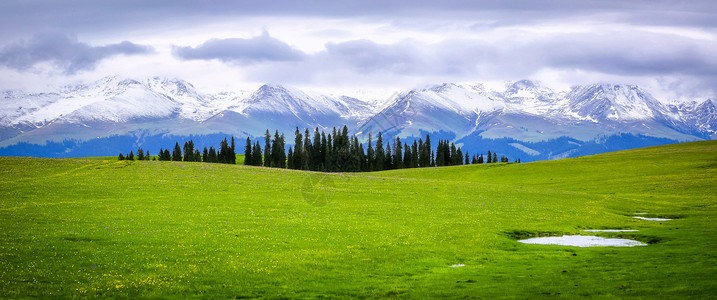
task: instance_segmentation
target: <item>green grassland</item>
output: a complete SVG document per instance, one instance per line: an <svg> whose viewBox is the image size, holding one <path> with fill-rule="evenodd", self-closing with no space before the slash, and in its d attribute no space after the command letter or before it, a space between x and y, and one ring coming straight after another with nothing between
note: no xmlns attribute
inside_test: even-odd
<svg viewBox="0 0 717 300"><path fill-rule="evenodd" d="M350 174L327 174L218 164L85 159L0 158L0 298L51 297L152 298L367 298L508 297L513 298L568 297L715 298L717 289L717 141L708 141L632 150L564 160L517 164L494 164ZM628 233L598 233L602 236L631 238L650 244L642 247L578 247L520 244L515 238L540 235L579 234L582 229L639 229ZM647 217L669 217L675 220L660 222L632 219L635 212L645 212Z"/></svg>

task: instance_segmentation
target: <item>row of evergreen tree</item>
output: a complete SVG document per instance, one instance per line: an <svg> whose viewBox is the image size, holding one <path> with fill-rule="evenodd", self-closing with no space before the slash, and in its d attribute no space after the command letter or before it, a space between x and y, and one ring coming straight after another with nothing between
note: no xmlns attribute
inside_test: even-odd
<svg viewBox="0 0 717 300"><path fill-rule="evenodd" d="M170 155L169 149L164 149L160 148L159 161L174 161L197 162L217 163L236 164L236 159L235 142L234 137L231 137L231 143L225 138L220 143L219 152L212 146L208 148L205 146L201 154L199 149L195 149L193 140L186 141L181 149L179 143L175 143L174 149Z"/></svg>
<svg viewBox="0 0 717 300"><path fill-rule="evenodd" d="M150 154L148 150L145 154L145 152L142 148L138 148L136 159L141 161L144 160L150 160L151 155ZM135 160L135 156L132 150L127 155L123 155L121 152L118 156L118 160Z"/></svg>
<svg viewBox="0 0 717 300"><path fill-rule="evenodd" d="M193 140L186 141L181 149L178 142L176 142L172 152L167 149L160 148L158 156L158 160L163 161L174 161L199 162L236 164L236 154L234 137L232 137L230 144L225 137L220 143L219 152L212 145L210 148L204 147L203 152L200 153L199 149L195 149ZM146 153L142 148L138 148L137 160L150 160L151 155L148 150ZM135 160L135 156L131 150L127 155L119 154L118 160Z"/></svg>
<svg viewBox="0 0 717 300"><path fill-rule="evenodd" d="M439 140L435 154L432 150L430 135L426 135L426 140L420 139L411 144L405 143L398 137L384 143L382 133L378 132L374 147L373 136L369 134L366 150L357 137L348 135L348 130L345 125L339 132L336 128L327 134L317 128L313 131L313 139L308 128L303 133L297 128L295 132L294 146L285 153L284 136L276 131L273 140L268 130L265 132L263 152L259 141L252 143L251 139L247 137L245 149L245 165L260 166L329 172L360 172L410 168L489 163L498 162L497 154L488 151L488 158L484 159L483 154L471 156L467 153L463 153L460 147L446 140ZM502 156L500 162L508 162L508 157Z"/></svg>
<svg viewBox="0 0 717 300"><path fill-rule="evenodd" d="M345 125L340 132L334 127L332 132L326 133L316 128L313 133L313 139L308 128L303 133L296 129L294 145L286 151L284 134L279 134L278 129L272 137L268 129L265 134L263 150L259 141L253 142L247 137L245 149L245 165L329 172L361 172L423 167L446 166L503 162L509 162L507 157L501 156L499 161L496 153L489 151L485 159L483 154L471 156L447 140L439 140L435 152L432 151L430 135L426 135L425 141L421 138L411 144L403 142L398 136L384 143L382 132L378 132L374 145L373 136L369 134L366 150L356 136L349 136L348 129ZM158 159L162 161L179 161L236 164L235 140L233 136L229 142L226 137L220 143L219 152L213 147L204 147L202 152L195 148L194 142L190 140L184 143L182 148L177 141L172 151L160 148ZM149 160L151 155L140 147L137 152L137 160ZM131 151L128 155L119 154L119 160L135 160L135 155Z"/></svg>

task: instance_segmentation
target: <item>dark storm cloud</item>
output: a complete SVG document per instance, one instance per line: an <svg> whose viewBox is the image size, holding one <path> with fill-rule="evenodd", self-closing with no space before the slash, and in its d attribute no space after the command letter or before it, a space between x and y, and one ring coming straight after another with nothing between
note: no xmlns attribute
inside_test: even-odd
<svg viewBox="0 0 717 300"><path fill-rule="evenodd" d="M221 39L213 39L208 41L197 47L185 47L173 46L173 52L174 56L183 60L207 60L216 59L225 62L244 64L272 61L297 61L303 59L304 53L277 39L273 38L266 32L260 36L248 39L237 38Z"/></svg>
<svg viewBox="0 0 717 300"><path fill-rule="evenodd" d="M678 26L709 27L717 26L717 19L713 16L717 8L717 2L712 0L700 1L610 0L596 1L555 0L549 1L518 0L514 1L494 0L488 1L448 0L444 1L422 0L381 1L377 0L357 1L295 1L291 0L271 1L236 1L228 0L206 1L161 0L153 1L135 0L113 1L98 1L76 0L56 1L0 0L0 28L10 29L5 34L17 33L26 35L43 30L56 29L67 32L108 31L181 25L190 26L200 23L212 22L218 19L231 19L249 16L292 16L345 18L362 17L383 18L387 20L425 18L447 18L455 20L492 20L497 24L529 24L549 19L557 20L568 18L610 18L614 21L627 23Z"/></svg>
<svg viewBox="0 0 717 300"><path fill-rule="evenodd" d="M541 41L531 45L536 59L542 59L546 65L561 69L574 68L612 74L637 76L648 75L672 75L717 76L717 55L714 51L717 47L717 43L713 41L696 40L672 35L639 33L623 34L615 31L608 34L588 35L565 35ZM529 49L525 49L527 54Z"/></svg>
<svg viewBox="0 0 717 300"><path fill-rule="evenodd" d="M712 50L717 48L717 42L698 40L668 34L654 33L624 33L617 30L605 30L596 34L557 34L547 38L524 41L519 39L498 43L475 39L454 39L432 44L404 41L391 44L381 44L368 40L358 40L326 44L324 51L306 56L301 64L281 67L282 72L275 72L276 65L268 66L265 74L281 73L281 80L290 80L285 74L301 74L299 81L313 76L326 78L328 74L351 72L366 75L379 74L392 76L397 79L403 77L440 77L446 80L472 78L530 78L542 70L572 70L619 76L645 76L649 77L674 76L685 76L711 83L717 78L717 54ZM262 78L269 81L273 78Z"/></svg>
<svg viewBox="0 0 717 300"><path fill-rule="evenodd" d="M98 62L106 58L118 55L129 55L146 54L154 51L151 47L139 45L126 41L120 43L94 47L78 41L76 37L55 33L36 34L29 40L11 44L0 50L0 64L16 70L26 70L39 63L50 62L68 74L73 74L82 70L93 70Z"/></svg>

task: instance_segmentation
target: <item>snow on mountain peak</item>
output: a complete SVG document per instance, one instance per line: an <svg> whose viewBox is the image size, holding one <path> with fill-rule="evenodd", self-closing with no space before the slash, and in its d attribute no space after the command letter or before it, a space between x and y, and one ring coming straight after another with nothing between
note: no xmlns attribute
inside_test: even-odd
<svg viewBox="0 0 717 300"><path fill-rule="evenodd" d="M576 87L566 96L569 100L569 109L580 117L588 118L594 120L631 121L660 118L667 111L662 104L649 94L637 86L616 84L601 83L591 85Z"/></svg>

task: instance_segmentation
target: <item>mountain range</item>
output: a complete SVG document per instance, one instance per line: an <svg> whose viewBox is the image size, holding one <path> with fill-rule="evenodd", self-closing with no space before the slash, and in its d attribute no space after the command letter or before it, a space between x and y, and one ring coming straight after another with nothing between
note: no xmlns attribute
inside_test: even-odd
<svg viewBox="0 0 717 300"><path fill-rule="evenodd" d="M712 99L668 105L656 99L638 86L602 83L574 87L568 91L558 92L533 81L525 80L510 83L501 91L488 90L482 84L472 85L446 83L401 92L384 101L318 93L275 84L265 84L255 91L204 93L185 80L156 77L140 80L111 76L91 83L68 86L46 93L28 93L20 91L5 91L0 94L0 155L57 157L113 155L140 147L156 151L192 137L198 146L212 145L225 136L234 136L241 139L262 137L267 129L291 135L286 141L292 141L295 128L328 129L345 125L364 141L380 131L388 137L398 136L407 142L431 134L432 139L448 139L463 147L465 153L479 154L488 150L524 161L562 158L652 145L717 138L717 110Z"/></svg>

